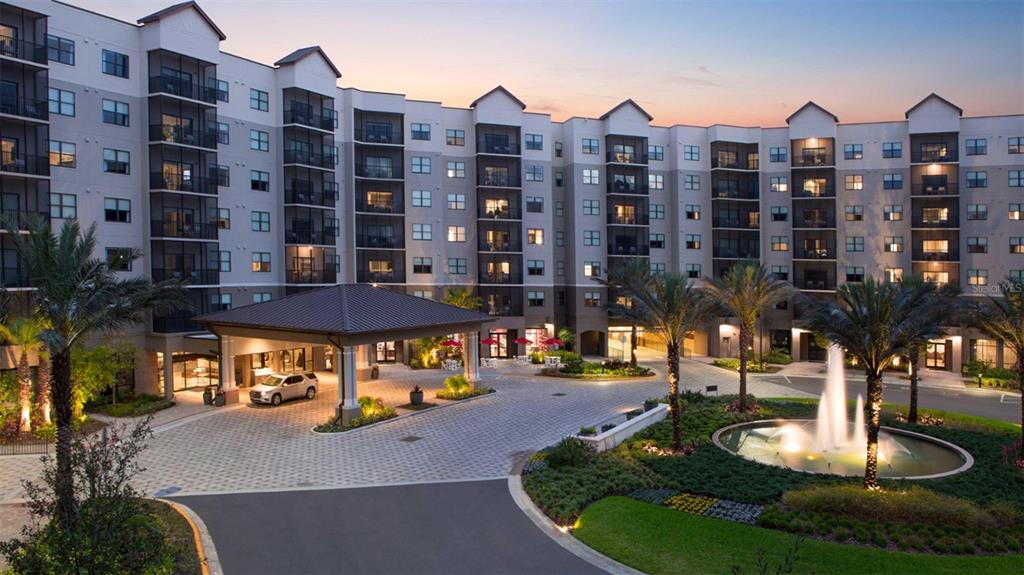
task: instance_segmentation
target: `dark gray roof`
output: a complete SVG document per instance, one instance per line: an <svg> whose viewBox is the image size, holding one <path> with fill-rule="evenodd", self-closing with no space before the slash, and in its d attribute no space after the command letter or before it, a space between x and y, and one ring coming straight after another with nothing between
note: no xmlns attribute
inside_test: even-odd
<svg viewBox="0 0 1024 575"><path fill-rule="evenodd" d="M906 111L905 115L906 119L917 108L929 100L933 98L937 99L947 105L958 111L958 115L962 116L963 112L963 109L957 106L948 100L933 92Z"/></svg>
<svg viewBox="0 0 1024 575"><path fill-rule="evenodd" d="M278 299L198 316L194 321L201 324L340 335L360 334L414 329L435 326L441 326L493 321L492 317L485 314L366 284L342 284L303 292Z"/></svg>
<svg viewBox="0 0 1024 575"><path fill-rule="evenodd" d="M172 5L137 20L138 24L145 24L159 20L164 17L171 15L187 8L191 8L195 9L208 25L212 28L222 41L226 39L226 35L201 8L194 0L187 1Z"/></svg>
<svg viewBox="0 0 1024 575"><path fill-rule="evenodd" d="M805 109L809 107L817 108L819 110L832 117L837 124L839 121L838 117L833 114L821 106L812 101L808 101L807 103L802 106L788 117L786 118L786 122L788 125L793 118L801 113Z"/></svg>
<svg viewBox="0 0 1024 575"><path fill-rule="evenodd" d="M319 54L332 70L339 79L342 75L340 71L325 53L319 45L297 49L274 63L275 66L280 66L293 64L304 58L308 55L315 53Z"/></svg>
<svg viewBox="0 0 1024 575"><path fill-rule="evenodd" d="M616 106L598 118L603 120L621 108L628 105L633 107L647 117L649 121L653 121L653 117L633 100L631 99L627 99Z"/></svg>
<svg viewBox="0 0 1024 575"><path fill-rule="evenodd" d="M470 108L475 108L479 102L496 92L502 92L517 103L522 109L527 108L526 104L501 85L499 85L481 96L475 100L470 104Z"/></svg>

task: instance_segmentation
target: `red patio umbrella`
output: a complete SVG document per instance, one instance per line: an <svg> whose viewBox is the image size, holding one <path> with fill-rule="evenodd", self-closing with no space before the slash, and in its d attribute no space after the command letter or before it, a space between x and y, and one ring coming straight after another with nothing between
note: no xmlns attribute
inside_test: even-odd
<svg viewBox="0 0 1024 575"><path fill-rule="evenodd" d="M462 343L456 340L449 339L441 343L442 346L449 347L461 347Z"/></svg>
<svg viewBox="0 0 1024 575"><path fill-rule="evenodd" d="M486 345L498 345L498 341L492 338L488 337L480 341L481 344Z"/></svg>
<svg viewBox="0 0 1024 575"><path fill-rule="evenodd" d="M534 343L530 340L524 337L519 337L514 340L514 343L519 344L531 344Z"/></svg>
<svg viewBox="0 0 1024 575"><path fill-rule="evenodd" d="M551 337L553 338L548 338L544 340L544 344L550 346L559 346L563 343L562 340L556 337Z"/></svg>

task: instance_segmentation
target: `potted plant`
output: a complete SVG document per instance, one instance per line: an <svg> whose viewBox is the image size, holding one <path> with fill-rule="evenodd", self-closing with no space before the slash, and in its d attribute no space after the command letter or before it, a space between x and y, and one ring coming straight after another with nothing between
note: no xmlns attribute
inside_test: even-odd
<svg viewBox="0 0 1024 575"><path fill-rule="evenodd" d="M416 385L409 393L410 405L421 405L423 402L423 398L424 394L420 386Z"/></svg>

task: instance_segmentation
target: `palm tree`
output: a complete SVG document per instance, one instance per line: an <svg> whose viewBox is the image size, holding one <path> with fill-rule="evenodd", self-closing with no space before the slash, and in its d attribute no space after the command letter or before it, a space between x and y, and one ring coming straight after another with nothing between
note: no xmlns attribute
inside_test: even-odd
<svg viewBox="0 0 1024 575"><path fill-rule="evenodd" d="M621 290L621 286L632 279L641 283L649 282L651 276L650 265L648 261L642 258L630 258L623 264L615 267L609 271L608 284L609 290ZM638 321L634 318L619 311L623 308L628 307L630 303L620 304L610 301L607 306L610 316L629 319L631 324L630 345L630 367L635 370L637 365L637 359L636 354Z"/></svg>
<svg viewBox="0 0 1024 575"><path fill-rule="evenodd" d="M34 316L45 326L38 337L49 354L52 367L51 397L55 415L56 431L55 451L57 476L55 481L56 521L67 532L71 532L77 517L71 461L73 395L71 377L71 350L91 334L116 332L130 325L142 322L144 310L167 312L189 308L189 301L181 283L176 281L154 283L147 277L122 278L101 259L92 257L97 248L95 223L83 232L76 220L66 220L58 233L51 232L44 221L38 220L28 224L29 233L12 235L20 263L34 286ZM141 252L135 251L127 258L131 262L141 256Z"/></svg>
<svg viewBox="0 0 1024 575"><path fill-rule="evenodd" d="M988 301L975 304L969 317L978 328L989 335L1000 340L1015 353L1017 359L1015 367L1022 396L1024 396L1024 280L1017 278L1008 278L999 284L1000 297L989 296ZM1024 402L1022 402L1021 409L1022 434L1018 456L1019 460L1024 461Z"/></svg>
<svg viewBox="0 0 1024 575"><path fill-rule="evenodd" d="M666 345L669 389L669 400L672 425L672 446L675 451L682 450L681 417L679 399L680 357L686 334L707 321L713 316L716 307L705 291L689 284L688 279L679 273L672 272L656 275L648 273L641 275L611 278L597 281L629 299L629 306L619 305L615 312L621 316L630 319L662 339Z"/></svg>
<svg viewBox="0 0 1024 575"><path fill-rule="evenodd" d="M16 369L19 386L19 405L20 409L19 424L19 429L26 432L31 431L32 385L31 370L29 363L29 352L38 349L40 342L38 338L41 331L39 323L31 318L16 318L5 324L0 324L0 335L12 345L19 347L20 351Z"/></svg>
<svg viewBox="0 0 1024 575"><path fill-rule="evenodd" d="M482 299L474 295L470 289L462 287L458 287L448 291L442 301L446 304L465 309L478 310L482 307Z"/></svg>
<svg viewBox="0 0 1024 575"><path fill-rule="evenodd" d="M836 299L821 299L804 296L800 299L808 312L800 324L845 349L863 368L867 383L868 438L864 485L868 489L877 489L878 439L882 401L882 372L898 357L905 354L919 341L941 337L942 331L936 319L944 316L948 310L943 299L935 296L934 284L909 282L905 285L883 282L868 277L863 282L843 284L837 291Z"/></svg>
<svg viewBox="0 0 1024 575"><path fill-rule="evenodd" d="M957 316L960 308L959 301L956 296L960 294L960 288L952 284L939 285L932 282L927 282L920 273L902 279L904 287L926 284L935 290L934 296L943 299L949 307L947 317L938 317L930 318L937 323L932 328L941 332L943 325L951 324L950 318ZM912 343L909 349L910 377L910 396L907 420L912 423L918 423L918 404L920 376L920 357L926 348L929 338L922 338Z"/></svg>
<svg viewBox="0 0 1024 575"><path fill-rule="evenodd" d="M51 424L51 365L48 353L45 350L39 349L39 361L37 369L37 401L38 407L43 419L44 424Z"/></svg>
<svg viewBox="0 0 1024 575"><path fill-rule="evenodd" d="M740 409L745 412L747 405L747 375L748 349L752 344L758 318L766 309L791 294L791 287L789 283L779 279L756 261L744 260L733 265L718 279L708 280L710 290L724 308L737 318L739 326L739 377Z"/></svg>

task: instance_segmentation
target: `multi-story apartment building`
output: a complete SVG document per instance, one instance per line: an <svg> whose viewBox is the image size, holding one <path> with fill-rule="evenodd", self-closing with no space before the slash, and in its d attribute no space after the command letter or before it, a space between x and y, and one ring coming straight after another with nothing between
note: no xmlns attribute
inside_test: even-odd
<svg viewBox="0 0 1024 575"><path fill-rule="evenodd" d="M676 271L700 281L745 258L756 259L806 293L828 298L838 285L870 275L895 279L911 272L963 286L968 297L988 292L1004 277L1024 272L1024 115L964 118L962 109L932 93L896 121L845 125L813 101L794 112L781 127L661 126L631 99L598 118L575 117L557 123L498 86L463 109L392 94L338 87L341 72L319 47L300 48L269 66L219 50L224 35L195 2L185 2L129 23L52 0L0 3L0 138L3 148L0 178L4 214L12 224L40 214L56 225L69 218L97 224L102 253L114 266L128 247L146 254L123 273L187 279L197 313L260 302L310 288L344 282L367 282L438 300L455 286L468 286L483 299L484 311L496 316L484 354L509 357L528 350L514 339L538 341L565 325L574 330L583 353L619 355L629 328L607 317L608 295L594 280L628 258L644 258L655 272ZM125 335L140 347L136 383L151 392L216 382L216 354L187 314L155 316L145 327ZM1001 344L959 327L929 347L926 365L954 370L969 357L1011 362ZM756 345L790 347L797 358L816 359L824 355L810 336L793 327L794 303L786 302L765 315ZM738 341L734 328L725 320L696 333L687 341L686 354L734 355ZM3 285L31 294L4 229L0 239ZM380 342L374 360L401 360L401 342Z"/></svg>

